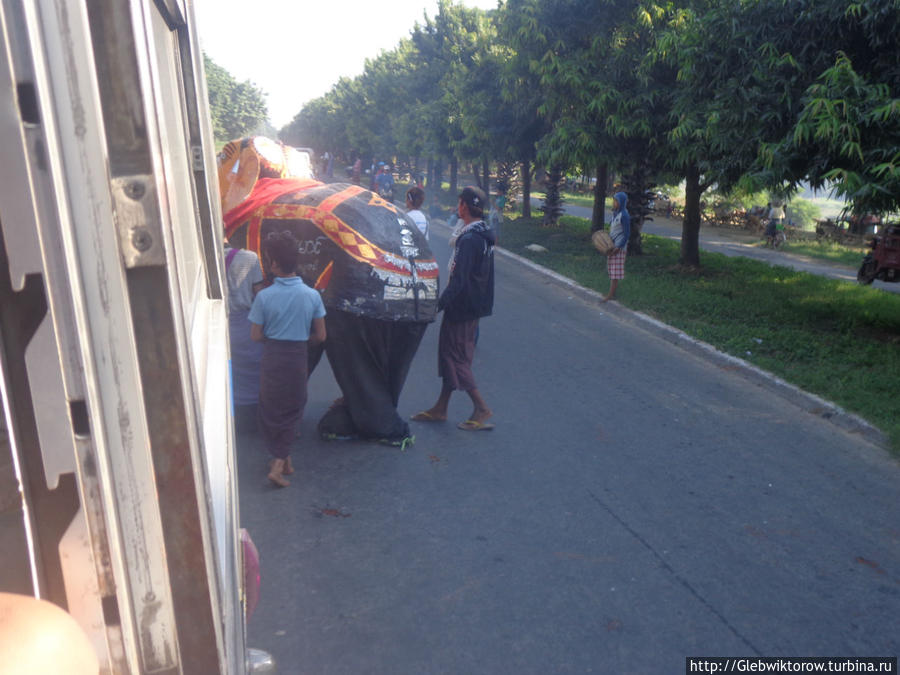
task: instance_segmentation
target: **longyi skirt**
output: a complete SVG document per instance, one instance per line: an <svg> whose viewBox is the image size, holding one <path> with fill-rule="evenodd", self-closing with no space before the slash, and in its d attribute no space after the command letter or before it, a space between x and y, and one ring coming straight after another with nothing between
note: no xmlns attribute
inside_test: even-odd
<svg viewBox="0 0 900 675"><path fill-rule="evenodd" d="M268 339L263 342L263 352L260 370L260 387L258 416L261 430L268 450L276 458L287 458L295 441L295 434L301 420L307 399L307 342L274 340Z"/></svg>
<svg viewBox="0 0 900 675"><path fill-rule="evenodd" d="M475 341L478 325L478 320L455 322L443 318L440 329L438 352L438 373L446 385L456 390L469 391L477 388L471 368L475 349Z"/></svg>

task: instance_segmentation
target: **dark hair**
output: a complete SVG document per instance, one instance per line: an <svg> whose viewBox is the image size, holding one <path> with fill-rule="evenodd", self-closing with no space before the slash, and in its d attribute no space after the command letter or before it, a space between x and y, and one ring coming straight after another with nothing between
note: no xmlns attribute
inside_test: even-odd
<svg viewBox="0 0 900 675"><path fill-rule="evenodd" d="M419 209L424 202L425 194L424 190L418 186L414 186L407 191L406 196L407 197L414 209Z"/></svg>
<svg viewBox="0 0 900 675"><path fill-rule="evenodd" d="M263 242L262 248L265 255L272 261L277 262L282 273L289 274L294 273L298 264L299 254L299 244L297 240L290 231L285 230L280 232L269 232Z"/></svg>
<svg viewBox="0 0 900 675"><path fill-rule="evenodd" d="M470 214L475 217L482 217L484 212L483 210L487 200L483 191L479 188L475 186L466 186L459 195L459 199L463 201L467 206Z"/></svg>

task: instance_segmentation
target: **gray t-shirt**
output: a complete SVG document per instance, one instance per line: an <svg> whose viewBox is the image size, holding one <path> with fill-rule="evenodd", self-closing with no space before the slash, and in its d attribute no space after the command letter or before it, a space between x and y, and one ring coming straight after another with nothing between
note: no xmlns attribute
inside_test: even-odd
<svg viewBox="0 0 900 675"><path fill-rule="evenodd" d="M425 237L429 241L428 225L426 216L421 210L413 209L408 212L407 214L413 221Z"/></svg>
<svg viewBox="0 0 900 675"><path fill-rule="evenodd" d="M237 249L227 268L226 274L229 292L229 298L228 302L229 312L249 311L253 301L253 286L263 281L263 277L258 257L254 252L244 249ZM226 259L229 252L235 249L226 246Z"/></svg>

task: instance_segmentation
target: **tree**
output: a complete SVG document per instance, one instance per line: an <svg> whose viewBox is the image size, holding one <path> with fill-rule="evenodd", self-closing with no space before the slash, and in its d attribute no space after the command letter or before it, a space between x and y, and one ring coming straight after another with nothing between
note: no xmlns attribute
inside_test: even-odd
<svg viewBox="0 0 900 675"><path fill-rule="evenodd" d="M897 212L900 208L900 97L900 50L895 39L900 25L900 7L895 0L871 0L847 3L831 0L811 4L804 13L806 32L815 48L823 57L814 62L802 51L795 56L799 67L816 76L801 96L799 114L791 130L781 139L763 147L767 173L761 172L769 181L783 179L794 185L805 176L814 187L833 186L838 195L852 202L852 209L856 214Z"/></svg>
<svg viewBox="0 0 900 675"><path fill-rule="evenodd" d="M311 147L320 155L327 151L333 153L339 151L345 151L348 147L344 126L337 113L338 106L334 96L326 95L308 102L289 124L282 128L278 135L280 140L289 145L297 147Z"/></svg>
<svg viewBox="0 0 900 675"><path fill-rule="evenodd" d="M215 140L223 142L251 134L267 122L268 114L265 93L250 81L238 82L230 73L204 54L204 61L211 118Z"/></svg>
<svg viewBox="0 0 900 675"><path fill-rule="evenodd" d="M644 55L652 49L659 23L669 10L654 3L637 0L509 0L510 41L535 76L542 96L539 110L551 128L539 143L539 158L550 167L577 168L597 176L591 229L600 229L605 219L605 191L610 167L645 183L633 188L642 195L652 175L665 167L665 153L659 151L669 113L668 100L672 68L661 62L647 62ZM629 252L640 254L642 215L634 212Z"/></svg>
<svg viewBox="0 0 900 675"><path fill-rule="evenodd" d="M699 201L704 190L713 185L726 191L739 184L750 190L768 189L787 194L807 176L815 188L831 180L840 193L871 209L895 209L899 198L896 167L900 154L898 104L890 93L898 90L898 51L893 36L900 20L896 0L873 0L862 3L839 0L693 0L675 14L654 56L678 66L678 82L673 109L678 121L670 135L678 162L686 167L687 184L681 261L699 265L698 233L700 224Z"/></svg>

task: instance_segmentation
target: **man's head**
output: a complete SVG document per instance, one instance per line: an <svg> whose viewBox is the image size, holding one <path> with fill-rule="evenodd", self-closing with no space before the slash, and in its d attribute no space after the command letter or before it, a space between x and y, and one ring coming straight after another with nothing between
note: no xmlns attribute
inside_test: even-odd
<svg viewBox="0 0 900 675"><path fill-rule="evenodd" d="M290 231L270 232L264 240L262 248L265 257L268 261L276 263L278 268L277 273L281 275L289 275L295 272L299 259L299 245L297 240Z"/></svg>
<svg viewBox="0 0 900 675"><path fill-rule="evenodd" d="M467 223L473 220L482 218L487 201L485 194L481 189L475 186L466 186L459 195L459 216ZM465 210L467 215L463 215Z"/></svg>
<svg viewBox="0 0 900 675"><path fill-rule="evenodd" d="M414 186L407 191L406 198L408 206L414 209L418 209L423 205L425 194L423 189L416 186Z"/></svg>

